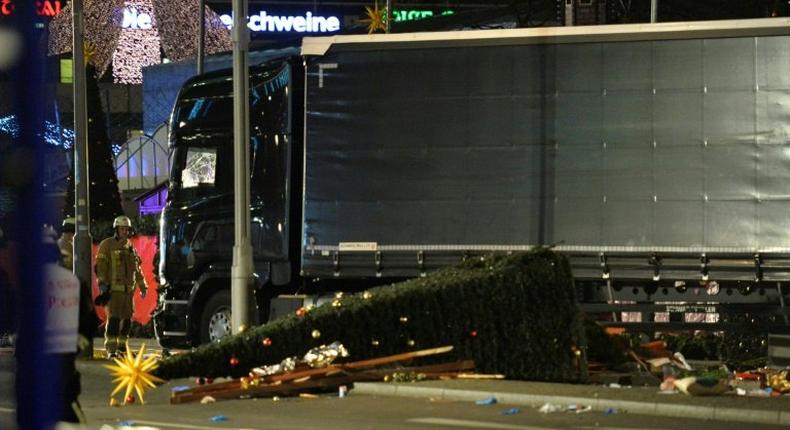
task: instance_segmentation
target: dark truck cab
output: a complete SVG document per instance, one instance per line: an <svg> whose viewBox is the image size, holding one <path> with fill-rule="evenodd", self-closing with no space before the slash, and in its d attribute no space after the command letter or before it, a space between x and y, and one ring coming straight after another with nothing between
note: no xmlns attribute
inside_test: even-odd
<svg viewBox="0 0 790 430"><path fill-rule="evenodd" d="M790 281L790 125L790 80L785 67L790 61L790 19L756 20L354 36L303 39L302 54L251 67L251 207L258 323L271 318L272 300L282 294L321 294L415 277L483 253L523 251L546 245L570 257L582 308L616 325L651 330L788 327L786 282ZM155 319L157 337L163 345L192 345L213 340L229 332L229 287L233 239L231 70L198 76L184 84L171 119L171 195L162 216L161 271L164 286Z"/></svg>
<svg viewBox="0 0 790 430"><path fill-rule="evenodd" d="M162 214L160 240L160 275L163 286L159 306L154 317L158 339L164 346L181 346L209 342L230 333L230 302L229 285L232 249L234 244L233 212L233 132L229 124L233 124L232 83L225 70L193 78L182 87L172 114L170 139L171 175L168 202ZM299 204L289 207L291 201L300 202L300 189L291 189L289 179L292 157L299 157L300 149L291 143L301 135L301 127L293 125L291 110L301 106L301 96L294 97L293 93L302 91L291 79L293 67L300 68L299 62L280 61L250 69L250 89L251 243L254 252L256 305L261 311L252 314L265 320L274 285L287 285L292 277L289 238L300 236L288 230L299 227L289 222L291 211L300 212Z"/></svg>

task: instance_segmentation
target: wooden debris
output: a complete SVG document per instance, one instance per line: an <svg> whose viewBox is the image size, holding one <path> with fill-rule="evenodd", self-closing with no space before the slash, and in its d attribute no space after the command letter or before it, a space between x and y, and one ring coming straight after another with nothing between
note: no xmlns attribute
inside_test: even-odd
<svg viewBox="0 0 790 430"><path fill-rule="evenodd" d="M398 362L410 361L416 358L440 354L448 352L452 350L454 346L445 346L380 357L343 364L335 364L322 368L311 368L307 366L298 367L290 372L281 373L258 378L261 383L286 382L306 377L329 376L345 370L351 370L371 368L382 365ZM235 379L227 382L195 387L184 392L209 394L218 391L222 391L241 388L241 379Z"/></svg>
<svg viewBox="0 0 790 430"><path fill-rule="evenodd" d="M486 374L464 373L460 373L456 375L456 379L471 379L480 380L501 379L505 379L505 375L501 374Z"/></svg>
<svg viewBox="0 0 790 430"><path fill-rule="evenodd" d="M416 358L446 353L452 350L453 346L446 346L341 364L334 364L324 368L298 368L293 371L263 377L251 376L216 384L200 386L171 394L171 404L177 404L198 401L209 394L217 400L245 397L265 397L295 395L314 392L323 392L335 390L342 385L353 386L353 382L372 381L379 381L396 372L405 372L418 374L427 379L438 379L444 377L455 377L462 372L468 372L474 369L474 363L470 360L458 362L411 367L377 368L382 366L411 361Z"/></svg>

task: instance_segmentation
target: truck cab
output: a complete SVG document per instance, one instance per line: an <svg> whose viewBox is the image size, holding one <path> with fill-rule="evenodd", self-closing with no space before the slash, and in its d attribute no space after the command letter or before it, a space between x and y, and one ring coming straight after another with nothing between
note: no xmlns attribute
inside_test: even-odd
<svg viewBox="0 0 790 430"><path fill-rule="evenodd" d="M162 214L160 230L160 279L162 284L159 305L154 316L155 331L160 344L169 347L184 347L214 341L231 332L230 301L231 256L234 243L233 214L233 129L228 125L233 123L232 81L228 69L194 77L181 88L172 113L170 134L171 170L168 202ZM298 156L298 145L293 144L300 134L292 121L291 111L295 99L299 103L300 97L294 97L294 92L301 91L292 79L297 63L284 59L253 67L250 71L250 136L251 240L255 269L254 277L255 311L250 314L259 322L268 319L269 300L275 293L276 286L288 285L292 278L292 270L289 240L292 236L290 218L292 200L299 203L298 188L294 197L290 185L291 157Z"/></svg>

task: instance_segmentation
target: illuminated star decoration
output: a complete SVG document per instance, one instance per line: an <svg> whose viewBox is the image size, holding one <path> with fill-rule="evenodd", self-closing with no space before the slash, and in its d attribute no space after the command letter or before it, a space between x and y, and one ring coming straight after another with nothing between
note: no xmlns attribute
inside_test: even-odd
<svg viewBox="0 0 790 430"><path fill-rule="evenodd" d="M154 382L165 383L162 379L154 376L148 373L158 368L157 357L153 356L143 359L145 344L143 344L136 355L127 348L126 354L119 359L114 357L115 365L104 365L104 367L112 371L112 376L116 377L112 382L118 384L111 394L111 399L119 392L125 388L124 400L123 404L126 405L133 389L140 399L141 404L144 404L144 391L149 388L155 388Z"/></svg>
<svg viewBox="0 0 790 430"><path fill-rule="evenodd" d="M138 84L142 82L142 67L159 63L161 50L172 62L196 56L197 51L198 15L198 0L84 0L84 38L96 47L94 63L97 70L97 77L101 77L112 63L115 83ZM67 3L49 25L48 55L66 54L72 52L72 20L71 3ZM230 33L217 14L207 6L205 10L205 54L230 51L232 47Z"/></svg>
<svg viewBox="0 0 790 430"><path fill-rule="evenodd" d="M375 2L373 8L366 6L366 18L360 21L367 24L368 32L370 34L378 30L386 31L386 19L387 13L386 8L379 9L378 2Z"/></svg>

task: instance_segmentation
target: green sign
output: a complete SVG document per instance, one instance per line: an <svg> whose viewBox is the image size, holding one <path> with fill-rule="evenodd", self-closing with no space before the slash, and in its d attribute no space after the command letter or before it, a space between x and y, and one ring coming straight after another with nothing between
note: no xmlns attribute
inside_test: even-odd
<svg viewBox="0 0 790 430"><path fill-rule="evenodd" d="M430 10L393 10L393 18L395 22L412 21L431 17L435 15L434 11ZM455 13L451 10L445 10L437 15L449 15Z"/></svg>

